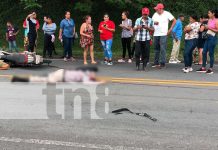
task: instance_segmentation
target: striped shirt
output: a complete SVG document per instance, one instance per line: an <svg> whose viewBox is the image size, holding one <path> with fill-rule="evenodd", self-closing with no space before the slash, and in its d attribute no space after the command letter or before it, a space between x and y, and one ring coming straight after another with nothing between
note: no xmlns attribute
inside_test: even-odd
<svg viewBox="0 0 218 150"><path fill-rule="evenodd" d="M136 35L136 41L144 41L151 40L150 34L148 30L144 29L139 29ZM151 18L149 16L147 20L143 20L143 18L141 17L137 19L135 23L135 28L137 28L137 26L142 26L144 25L149 27L153 27L153 22Z"/></svg>

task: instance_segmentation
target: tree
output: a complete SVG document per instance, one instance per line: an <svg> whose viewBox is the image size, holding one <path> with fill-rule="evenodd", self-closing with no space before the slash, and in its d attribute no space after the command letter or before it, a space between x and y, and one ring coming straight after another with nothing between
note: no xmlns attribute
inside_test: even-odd
<svg viewBox="0 0 218 150"><path fill-rule="evenodd" d="M38 2L37 4L37 0L21 0L21 3L24 4L25 8L23 9L34 8L41 8L42 7Z"/></svg>

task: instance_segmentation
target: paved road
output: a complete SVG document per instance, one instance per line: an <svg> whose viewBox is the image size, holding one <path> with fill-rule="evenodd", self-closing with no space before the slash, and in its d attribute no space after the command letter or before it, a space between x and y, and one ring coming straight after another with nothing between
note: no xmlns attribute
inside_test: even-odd
<svg viewBox="0 0 218 150"><path fill-rule="evenodd" d="M135 72L134 65L124 64L115 64L115 66L110 67L99 65L101 76L111 76L114 82L99 86L75 85L60 84L55 88L62 89L61 95L56 96L57 103L55 106L59 114L62 114L65 119L55 119L56 114L51 112L48 118L48 110L51 111L54 106L52 101L46 100L45 95L42 95L42 89L46 89L46 85L40 84L12 84L5 82L0 83L1 98L0 113L0 145L1 149L10 150L16 149L21 150L39 149L40 150L61 150L69 149L78 150L103 149L128 150L144 149L159 150L218 150L218 96L217 92L218 88L218 74L210 75L210 76L196 73L184 74L181 71L182 65L168 65L166 69L158 70L150 68L145 72ZM58 61L54 61L53 66L57 66L56 67L28 68L23 69L19 68L15 68L1 73L1 75L16 74L26 74L43 75L49 72L57 70L57 67L61 68L72 69L78 67L80 62L74 63L65 63ZM128 113L115 115L110 112L120 108L129 108L132 112L146 113L159 120L155 122L148 119ZM96 104L96 114L104 119L96 120L91 120L92 112L90 107L91 103L89 94L93 94L99 98ZM82 98L82 107L80 112L79 104L66 98L66 95L70 99L80 96L76 101L79 102ZM72 92L66 89L76 88L82 86L72 94ZM81 114L82 119L71 119L74 117L80 117ZM109 104L109 113L105 110ZM1 81L8 81L4 77Z"/></svg>

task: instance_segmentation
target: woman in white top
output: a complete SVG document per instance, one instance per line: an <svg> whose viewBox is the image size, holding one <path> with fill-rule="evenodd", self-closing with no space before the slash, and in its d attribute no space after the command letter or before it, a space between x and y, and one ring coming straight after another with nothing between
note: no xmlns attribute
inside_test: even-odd
<svg viewBox="0 0 218 150"><path fill-rule="evenodd" d="M194 49L197 47L199 34L198 35L200 28L200 24L201 23L197 22L198 18L196 15L192 15L191 17L190 15L190 23L186 26L184 30L185 34L185 45L184 56L184 60L185 68L183 69L184 73L188 73L193 71L192 66L193 59L192 54Z"/></svg>

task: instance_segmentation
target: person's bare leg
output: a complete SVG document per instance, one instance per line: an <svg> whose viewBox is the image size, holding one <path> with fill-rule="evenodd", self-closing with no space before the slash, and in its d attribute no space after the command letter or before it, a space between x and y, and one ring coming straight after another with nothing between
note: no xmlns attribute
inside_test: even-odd
<svg viewBox="0 0 218 150"><path fill-rule="evenodd" d="M203 49L201 47L199 50L199 64L202 65L203 61L202 63L203 59L203 54L202 56Z"/></svg>
<svg viewBox="0 0 218 150"><path fill-rule="evenodd" d="M94 45L91 45L90 48L90 52L91 62L92 64L96 64L96 62L94 58Z"/></svg>
<svg viewBox="0 0 218 150"><path fill-rule="evenodd" d="M87 62L87 57L88 47L87 47L85 48L84 49L84 54L83 52L84 60L84 65L85 65L89 64Z"/></svg>

